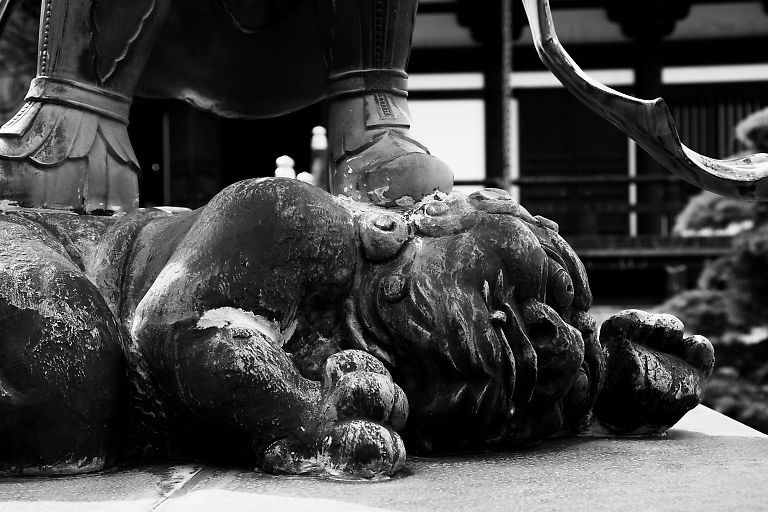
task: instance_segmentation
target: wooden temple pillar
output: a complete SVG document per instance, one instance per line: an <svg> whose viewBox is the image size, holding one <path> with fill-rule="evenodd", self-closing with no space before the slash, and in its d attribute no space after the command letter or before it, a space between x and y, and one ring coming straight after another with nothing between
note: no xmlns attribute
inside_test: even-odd
<svg viewBox="0 0 768 512"><path fill-rule="evenodd" d="M512 66L512 28L511 23L512 13L511 3L507 0L495 0L490 2L492 10L487 33L483 41L485 51L484 74L484 102L486 181L497 184L501 188L508 188L510 176L510 104L511 96L510 77Z"/></svg>
<svg viewBox="0 0 768 512"><path fill-rule="evenodd" d="M491 0L485 3L479 4L470 0L459 0L457 14L459 23L470 28L472 37L483 45L485 155L486 179L487 185L506 189L510 187L511 158L510 151L510 108L511 92L510 77L512 70L512 41L519 36L525 21L520 2L514 4L509 0Z"/></svg>
<svg viewBox="0 0 768 512"><path fill-rule="evenodd" d="M690 11L691 0L625 0L611 3L606 8L609 19L619 23L625 35L633 40L633 50L631 55L635 77L634 95L643 99L654 99L662 96L662 73L664 62L662 39L672 33L677 21L686 17ZM660 164L644 151L639 149L636 154L637 177L641 180L637 185L637 219L638 234L657 235L668 235L673 221L669 218L665 206L668 202L668 186L665 179L667 173ZM660 177L656 181L651 177ZM646 181L642 178L652 178Z"/></svg>

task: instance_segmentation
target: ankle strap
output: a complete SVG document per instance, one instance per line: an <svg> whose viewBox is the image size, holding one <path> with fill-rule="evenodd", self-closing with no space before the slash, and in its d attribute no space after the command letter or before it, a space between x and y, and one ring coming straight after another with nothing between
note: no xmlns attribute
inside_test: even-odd
<svg viewBox="0 0 768 512"><path fill-rule="evenodd" d="M33 79L25 101L36 101L66 105L90 111L115 120L124 124L128 124L131 102L130 98L106 89L64 78L42 76Z"/></svg>
<svg viewBox="0 0 768 512"><path fill-rule="evenodd" d="M330 75L328 79L328 86L326 98L330 99L342 96L357 96L375 93L385 93L403 97L408 97L407 87L408 75L403 71L388 69L365 69L342 72Z"/></svg>

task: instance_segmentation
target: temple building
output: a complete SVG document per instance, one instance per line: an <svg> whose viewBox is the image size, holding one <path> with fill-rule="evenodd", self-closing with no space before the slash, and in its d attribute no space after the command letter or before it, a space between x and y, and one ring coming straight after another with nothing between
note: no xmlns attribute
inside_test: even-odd
<svg viewBox="0 0 768 512"><path fill-rule="evenodd" d="M471 1L422 1L411 61L411 103L418 133L429 147L455 166L457 184L469 187L481 185L510 187L527 209L557 221L562 232L584 260L597 294L616 293L616 271L633 291L647 290L651 302L671 288L690 286L703 262L723 252L729 245L728 237L670 237L675 218L698 189L672 176L620 132L579 103L547 72L535 53L521 2L482 11ZM670 106L683 142L702 154L722 159L744 150L733 130L738 121L768 105L768 63L764 49L768 40L768 2L660 1L551 0L558 36L575 61L595 79L619 90L647 100L662 96ZM508 80L507 105L503 105L498 84L500 70ZM506 109L507 125L498 115Z"/></svg>
<svg viewBox="0 0 768 512"><path fill-rule="evenodd" d="M674 219L697 189L670 175L623 134L575 100L542 65L535 53L521 2L454 0L421 0L410 62L410 99L415 135L455 170L457 188L468 191L487 186L510 189L530 212L552 218L585 262L597 293L617 289L607 285L619 269L624 283L638 282L653 301L664 295L670 276L684 268L681 286L695 278L704 261L728 250L728 238L670 237ZM744 150L733 129L740 120L768 106L768 1L666 0L639 1L551 0L558 36L569 54L594 78L614 88L647 99L663 96L672 109L683 142L699 153L722 159ZM197 111L180 102L137 99L132 110L130 133L143 170L142 203L199 207L225 185L244 178L271 175L276 157L287 153L297 161L297 171L309 170L311 127L324 124L324 108L321 104L275 119L253 121L221 119ZM10 116L21 98L34 66L23 59L34 58L34 1L23 0L5 24L0 44L0 116Z"/></svg>

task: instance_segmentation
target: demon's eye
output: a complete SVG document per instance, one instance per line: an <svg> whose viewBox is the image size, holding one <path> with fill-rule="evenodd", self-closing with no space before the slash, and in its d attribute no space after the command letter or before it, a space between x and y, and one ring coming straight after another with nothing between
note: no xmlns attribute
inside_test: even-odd
<svg viewBox="0 0 768 512"><path fill-rule="evenodd" d="M399 215L388 213L368 214L363 217L360 226L360 234L365 254L370 260L378 262L386 261L394 257L408 239L408 229L405 220Z"/></svg>

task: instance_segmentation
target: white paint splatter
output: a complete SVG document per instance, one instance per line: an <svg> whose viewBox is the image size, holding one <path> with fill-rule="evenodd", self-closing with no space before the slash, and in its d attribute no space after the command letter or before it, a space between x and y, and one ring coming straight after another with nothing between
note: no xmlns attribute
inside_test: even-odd
<svg viewBox="0 0 768 512"><path fill-rule="evenodd" d="M216 328L228 328L236 333L241 330L244 334L253 333L259 333L266 337L276 345L281 346L292 337L297 325L297 321L293 321L284 331L280 329L279 323L245 310L231 307L224 307L206 311L196 324L197 329Z"/></svg>

